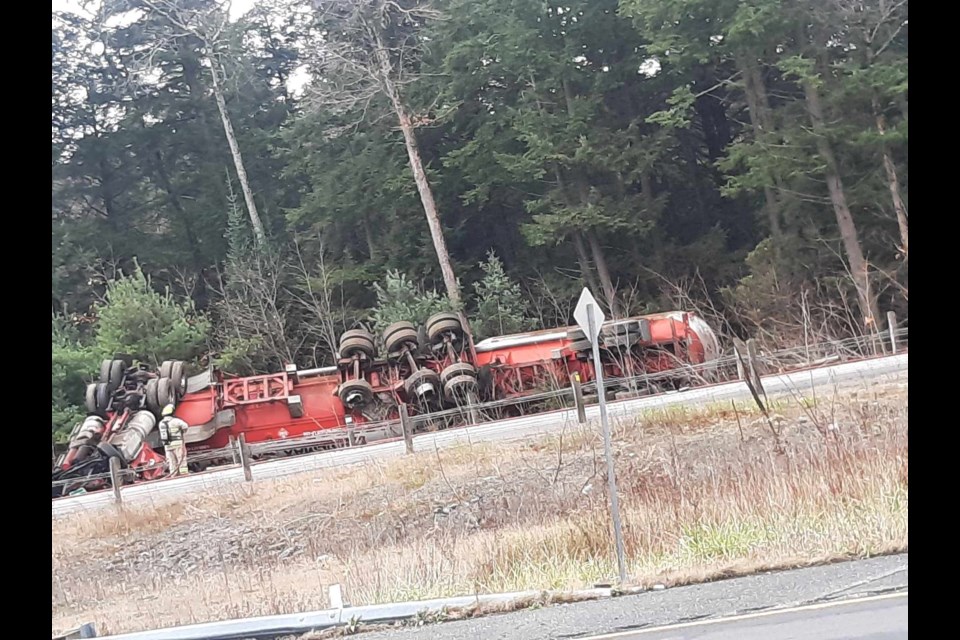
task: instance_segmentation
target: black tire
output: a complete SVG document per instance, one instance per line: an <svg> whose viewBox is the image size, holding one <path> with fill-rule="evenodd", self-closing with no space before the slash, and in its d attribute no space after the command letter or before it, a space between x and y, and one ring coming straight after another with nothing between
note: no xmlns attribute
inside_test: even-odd
<svg viewBox="0 0 960 640"><path fill-rule="evenodd" d="M451 332L459 339L463 334L463 327L458 314L450 312L443 312L432 315L426 322L426 330L428 338L432 344L439 341L444 333Z"/></svg>
<svg viewBox="0 0 960 640"><path fill-rule="evenodd" d="M109 384L110 380L110 375L112 363L114 361L107 359L103 359L101 363L99 378L98 382L106 384Z"/></svg>
<svg viewBox="0 0 960 640"><path fill-rule="evenodd" d="M341 337L339 346L340 358L351 358L355 355L364 355L368 358L373 358L375 354L375 343L373 335L366 331L361 329L347 330Z"/></svg>
<svg viewBox="0 0 960 640"><path fill-rule="evenodd" d="M176 388L172 379L168 378L159 378L157 385L157 394L158 404L162 408L170 404L176 405L177 399Z"/></svg>
<svg viewBox="0 0 960 640"><path fill-rule="evenodd" d="M434 387L434 392L438 393L441 391L439 377L433 370L426 368L421 368L410 376L404 381L405 391L410 398L418 397L418 388L422 385L428 383Z"/></svg>
<svg viewBox="0 0 960 640"><path fill-rule="evenodd" d="M145 385L145 396L147 409L156 414L159 414L162 408L159 402L158 393L158 387L159 379L155 378L150 378Z"/></svg>
<svg viewBox="0 0 960 640"><path fill-rule="evenodd" d="M97 387L94 391L94 395L96 399L96 413L99 415L104 415L110 407L110 397L112 394L110 390L110 385L102 382L98 382Z"/></svg>
<svg viewBox="0 0 960 640"><path fill-rule="evenodd" d="M409 347L410 351L416 352L419 347L419 336L416 328L412 323L401 321L390 325L383 331L383 339L385 348L388 354L396 353L400 352L405 345Z"/></svg>
<svg viewBox="0 0 960 640"><path fill-rule="evenodd" d="M475 393L478 388L477 381L474 376L466 375L457 375L448 379L443 385L444 398L449 402L454 403L459 399L458 397L466 398L470 392Z"/></svg>
<svg viewBox="0 0 960 640"><path fill-rule="evenodd" d="M171 372L169 377L173 382L175 388L177 400L186 394L187 380L185 373L185 363L182 361L174 361L171 367Z"/></svg>
<svg viewBox="0 0 960 640"><path fill-rule="evenodd" d="M100 414L97 408L96 395L96 391L97 383L92 383L87 385L85 397L85 405L88 413L93 414Z"/></svg>
<svg viewBox="0 0 960 640"><path fill-rule="evenodd" d="M167 378L171 377L171 369L174 361L167 360L162 362L158 372L160 378Z"/></svg>
<svg viewBox="0 0 960 640"><path fill-rule="evenodd" d="M460 362L449 365L440 372L440 381L445 386L448 381L453 378L459 376L468 376L476 379L477 375L477 372L475 367L469 363L464 362Z"/></svg>
<svg viewBox="0 0 960 640"><path fill-rule="evenodd" d="M359 379L345 381L338 390L338 396L343 404L350 409L359 409L369 404L374 399L374 393L372 387L366 380Z"/></svg>
<svg viewBox="0 0 960 640"><path fill-rule="evenodd" d="M112 360L110 365L109 376L109 384L112 391L119 389L123 383L126 369L125 364L122 360Z"/></svg>

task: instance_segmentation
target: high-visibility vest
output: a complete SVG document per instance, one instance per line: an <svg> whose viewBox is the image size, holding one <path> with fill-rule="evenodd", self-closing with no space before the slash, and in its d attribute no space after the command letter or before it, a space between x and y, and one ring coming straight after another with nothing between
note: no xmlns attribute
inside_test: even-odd
<svg viewBox="0 0 960 640"><path fill-rule="evenodd" d="M167 416L161 420L159 427L161 438L164 442L173 444L183 442L184 432L187 426L185 422L180 419L173 416Z"/></svg>

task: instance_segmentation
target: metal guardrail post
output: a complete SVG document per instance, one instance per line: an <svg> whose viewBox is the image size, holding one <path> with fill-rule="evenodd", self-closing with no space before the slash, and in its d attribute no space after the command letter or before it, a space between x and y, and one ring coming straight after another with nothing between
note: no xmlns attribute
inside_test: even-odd
<svg viewBox="0 0 960 640"><path fill-rule="evenodd" d="M413 433L414 425L409 415L407 405L404 403L399 405L399 413L402 432L405 444L406 453L410 454L414 453L413 440Z"/></svg>
<svg viewBox="0 0 960 640"><path fill-rule="evenodd" d="M579 423L583 424L586 423L586 413L581 382L580 380L579 373L576 372L570 375L570 379L573 392L574 401L577 412Z"/></svg>
<svg viewBox="0 0 960 640"><path fill-rule="evenodd" d="M120 460L115 456L111 456L109 459L109 468L111 481L111 485L113 490L115 503L118 505L122 505L122 498L121 491L122 483L120 471Z"/></svg>
<svg viewBox="0 0 960 640"><path fill-rule="evenodd" d="M251 466L251 451L245 440L245 435L241 433L238 439L240 461L243 467L244 479L247 482L252 482L253 479Z"/></svg>

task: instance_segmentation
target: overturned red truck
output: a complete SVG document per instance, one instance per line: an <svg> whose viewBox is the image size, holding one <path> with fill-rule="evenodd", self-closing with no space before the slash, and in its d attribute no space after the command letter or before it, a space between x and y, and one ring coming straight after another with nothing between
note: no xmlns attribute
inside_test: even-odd
<svg viewBox="0 0 960 640"><path fill-rule="evenodd" d="M546 391L570 386L572 375L587 385L596 377L590 342L579 328L570 327L489 338L475 343L460 313L436 313L420 326L400 321L385 328L379 342L365 329L353 329L342 334L336 366L302 370L291 364L274 374L232 378L215 369L188 377L186 363L167 360L156 370L125 357L103 361L98 381L86 387L87 418L73 430L68 451L55 463L53 497L103 488L110 458L117 458L129 479L148 480L163 477L165 470L157 424L162 406L174 403L177 415L190 425L186 437L188 454L216 465L219 450L229 462L231 441L242 434L249 445L272 444L271 450L286 456L342 444L344 428L352 427L362 434L356 442L369 442L395 436L400 410L424 416L440 415L439 428L466 421L466 415L450 409L484 408L494 401L502 415L538 409L531 402ZM605 377L615 387L619 381L676 371L678 376L656 376L676 385L690 365L708 364L719 357L718 338L704 320L691 312L670 312L606 322L601 329L601 364Z"/></svg>

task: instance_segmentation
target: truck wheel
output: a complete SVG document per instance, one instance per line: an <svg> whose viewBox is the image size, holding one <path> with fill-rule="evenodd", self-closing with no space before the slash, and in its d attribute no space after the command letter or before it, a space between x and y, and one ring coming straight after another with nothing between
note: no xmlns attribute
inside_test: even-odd
<svg viewBox="0 0 960 640"><path fill-rule="evenodd" d="M155 378L151 378L146 382L145 389L146 401L147 409L158 415L162 408L159 401L158 392L158 387L159 379Z"/></svg>
<svg viewBox="0 0 960 640"><path fill-rule="evenodd" d="M468 376L473 378L477 378L477 372L474 366L465 362L460 362L449 365L440 372L440 381L444 386L451 379L458 376Z"/></svg>
<svg viewBox="0 0 960 640"><path fill-rule="evenodd" d="M439 384L440 386L439 376L432 370L428 368L422 367L405 380L404 385L408 398L416 398L422 403L426 403L431 401L440 393Z"/></svg>
<svg viewBox="0 0 960 640"><path fill-rule="evenodd" d="M185 363L182 361L174 361L171 366L171 369L169 377L172 381L175 387L176 395L178 399L185 395L187 386L187 379L185 373Z"/></svg>
<svg viewBox="0 0 960 640"><path fill-rule="evenodd" d="M383 331L383 339L386 350L388 354L396 353L400 351L404 345L408 346L413 353L419 348L419 337L416 328L412 323L400 321L390 325Z"/></svg>
<svg viewBox="0 0 960 640"><path fill-rule="evenodd" d="M91 383L87 385L85 397L85 406L89 414L97 414L96 390L97 384L95 383Z"/></svg>
<svg viewBox="0 0 960 640"><path fill-rule="evenodd" d="M98 382L106 384L110 382L110 375L112 363L114 361L107 359L103 359L101 363L99 378Z"/></svg>
<svg viewBox="0 0 960 640"><path fill-rule="evenodd" d="M340 358L352 358L353 356L362 354L369 358L373 358L375 354L375 350L374 337L367 331L359 329L345 331L340 338L339 348Z"/></svg>
<svg viewBox="0 0 960 640"><path fill-rule="evenodd" d="M365 379L356 379L344 382L340 387L338 391L338 396L343 404L350 409L358 409L363 407L370 403L374 397L374 393L370 384Z"/></svg>
<svg viewBox="0 0 960 640"><path fill-rule="evenodd" d="M109 381L109 385L112 392L118 389L122 386L124 380L126 368L122 360L110 360Z"/></svg>
<svg viewBox="0 0 960 640"><path fill-rule="evenodd" d="M157 383L157 395L158 403L161 409L169 404L176 404L177 398L175 383L169 378L160 378Z"/></svg>
<svg viewBox="0 0 960 640"><path fill-rule="evenodd" d="M104 415L109 407L112 394L108 384L104 383L97 383L95 391L96 412L100 415Z"/></svg>
<svg viewBox="0 0 960 640"><path fill-rule="evenodd" d="M447 401L454 404L460 404L467 403L471 393L475 393L477 389L477 381L474 376L461 374L451 377L444 382L443 386L444 396Z"/></svg>
<svg viewBox="0 0 960 640"><path fill-rule="evenodd" d="M456 339L461 338L463 331L463 327L458 314L451 312L441 312L430 317L425 324L428 338L433 343L442 342L442 334L449 332L454 334Z"/></svg>

